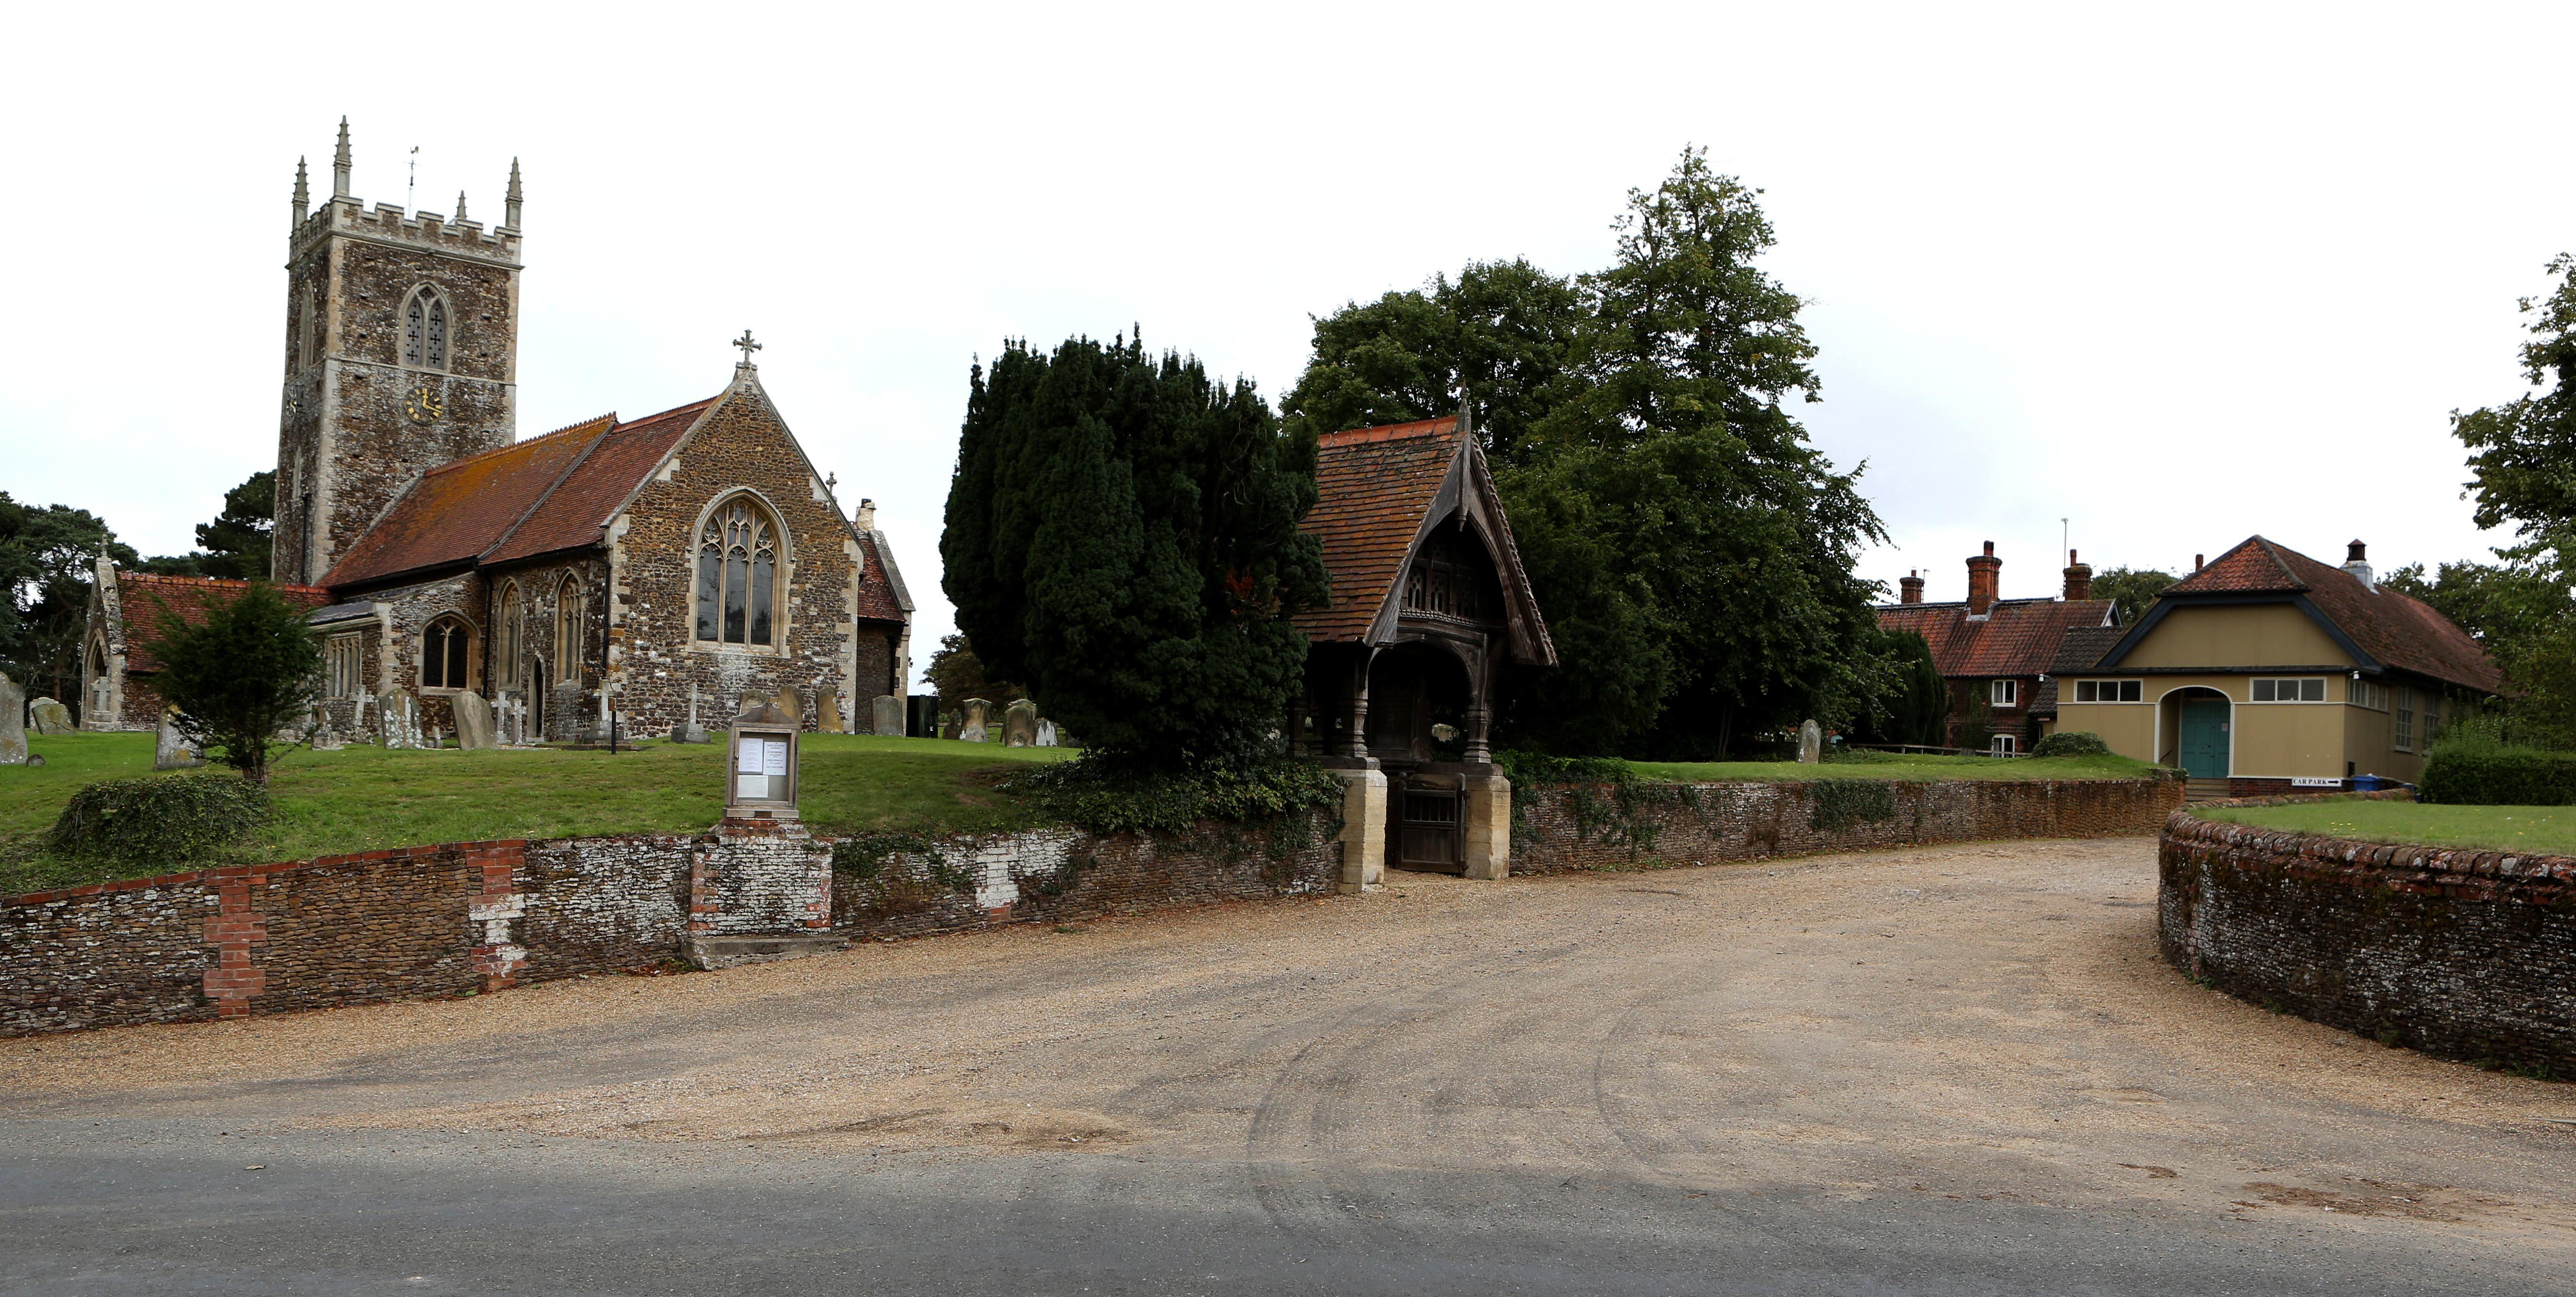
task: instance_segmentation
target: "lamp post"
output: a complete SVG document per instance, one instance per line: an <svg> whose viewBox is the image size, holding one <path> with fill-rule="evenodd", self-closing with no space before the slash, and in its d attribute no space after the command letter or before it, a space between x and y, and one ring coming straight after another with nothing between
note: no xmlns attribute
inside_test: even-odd
<svg viewBox="0 0 2576 1297"><path fill-rule="evenodd" d="M797 820L800 719L777 707L774 701L766 699L733 719L728 728L726 771L726 820Z"/></svg>

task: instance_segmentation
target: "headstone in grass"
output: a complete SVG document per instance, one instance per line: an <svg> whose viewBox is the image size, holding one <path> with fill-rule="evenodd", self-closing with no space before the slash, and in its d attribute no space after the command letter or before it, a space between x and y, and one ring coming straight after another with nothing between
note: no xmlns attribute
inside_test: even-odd
<svg viewBox="0 0 2576 1297"><path fill-rule="evenodd" d="M1024 698L1011 702L1005 710L1003 731L1005 745L1011 747L1030 747L1036 744L1038 720L1037 705L1032 701Z"/></svg>
<svg viewBox="0 0 2576 1297"><path fill-rule="evenodd" d="M786 686L779 689L775 697L775 707L796 721L801 728L805 711L805 701L802 691L793 686Z"/></svg>
<svg viewBox="0 0 2576 1297"><path fill-rule="evenodd" d="M468 750L482 750L498 747L490 705L475 692L465 691L452 696L450 702L455 719L458 748Z"/></svg>
<svg viewBox="0 0 2576 1297"><path fill-rule="evenodd" d="M18 765L27 763L28 753L25 731L26 700L23 689L5 673L0 673L0 765Z"/></svg>
<svg viewBox="0 0 2576 1297"><path fill-rule="evenodd" d="M990 700L971 698L963 701L965 712L956 737L962 741L981 743L988 740L988 716L991 705Z"/></svg>
<svg viewBox="0 0 2576 1297"><path fill-rule="evenodd" d="M73 728L67 706L48 696L35 699L28 706L28 720L38 735L51 736L70 733Z"/></svg>
<svg viewBox="0 0 2576 1297"><path fill-rule="evenodd" d="M1057 728L1051 719L1039 718L1035 746L1042 747L1055 747L1059 745L1059 738Z"/></svg>
<svg viewBox="0 0 2576 1297"><path fill-rule="evenodd" d="M1802 722L1799 731L1797 760L1801 763L1816 764L1822 762L1823 734L1819 723L1812 719Z"/></svg>
<svg viewBox="0 0 2576 1297"><path fill-rule="evenodd" d="M891 695L879 695L872 701L872 733L881 736L903 736L906 732L906 721L904 700Z"/></svg>
<svg viewBox="0 0 2576 1297"><path fill-rule="evenodd" d="M670 737L673 742L684 743L707 743L711 738L699 719L698 710L701 695L697 686L693 683L690 688L687 720L674 729Z"/></svg>
<svg viewBox="0 0 2576 1297"><path fill-rule="evenodd" d="M204 764L202 754L189 743L177 724L178 709L165 707L157 731L154 770L169 770L199 767Z"/></svg>
<svg viewBox="0 0 2576 1297"><path fill-rule="evenodd" d="M834 733L844 732L844 725L839 709L837 691L823 691L818 694L817 715L817 728L819 732Z"/></svg>
<svg viewBox="0 0 2576 1297"><path fill-rule="evenodd" d="M382 746L389 749L416 749L423 746L417 703L410 695L397 691L389 691L377 697L378 727Z"/></svg>

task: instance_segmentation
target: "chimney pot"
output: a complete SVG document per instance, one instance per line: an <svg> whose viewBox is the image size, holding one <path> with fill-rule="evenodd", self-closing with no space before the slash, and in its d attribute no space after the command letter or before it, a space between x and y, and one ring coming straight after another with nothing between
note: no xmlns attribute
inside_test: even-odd
<svg viewBox="0 0 2576 1297"><path fill-rule="evenodd" d="M1905 577L1900 579L1900 601L1904 604L1918 604L1922 603L1925 583L1918 570L1913 570Z"/></svg>
<svg viewBox="0 0 2576 1297"><path fill-rule="evenodd" d="M2347 563L2352 563L2366 561L2366 544L2362 541L2357 539L2348 543Z"/></svg>
<svg viewBox="0 0 2576 1297"><path fill-rule="evenodd" d="M2376 592L2375 571L2366 560L2366 548L2364 542L2357 539L2348 543L2348 555L2346 563L2342 565L2342 570L2353 576L2367 589Z"/></svg>
<svg viewBox="0 0 2576 1297"><path fill-rule="evenodd" d="M1993 542L1984 542L1984 552L1966 560L1969 569L1967 611L1970 616L1982 617L1987 615L1998 598L2000 559L1993 555Z"/></svg>
<svg viewBox="0 0 2576 1297"><path fill-rule="evenodd" d="M2193 568L2195 572L2200 571L2204 565L2204 556L2200 554L2195 554Z"/></svg>
<svg viewBox="0 0 2576 1297"><path fill-rule="evenodd" d="M2068 601L2090 600L2090 585L2093 573L2091 567L2078 561L2076 549L2069 549L2069 566L2063 571L2064 581L2063 597Z"/></svg>

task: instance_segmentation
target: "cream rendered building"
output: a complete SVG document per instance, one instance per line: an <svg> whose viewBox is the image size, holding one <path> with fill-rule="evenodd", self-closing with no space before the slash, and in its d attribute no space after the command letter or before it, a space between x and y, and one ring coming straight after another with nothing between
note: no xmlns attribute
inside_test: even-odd
<svg viewBox="0 0 2576 1297"><path fill-rule="evenodd" d="M2376 584L2361 542L2353 542L2345 566L2330 566L2257 536L2249 539L2162 593L2156 604L2131 627L2069 632L2054 667L2059 730L2098 732L2118 753L2186 769L2198 795L2260 795L2300 786L2341 785L2365 775L2414 783L2432 734L2495 695L2500 674L2474 640L2432 607Z"/></svg>

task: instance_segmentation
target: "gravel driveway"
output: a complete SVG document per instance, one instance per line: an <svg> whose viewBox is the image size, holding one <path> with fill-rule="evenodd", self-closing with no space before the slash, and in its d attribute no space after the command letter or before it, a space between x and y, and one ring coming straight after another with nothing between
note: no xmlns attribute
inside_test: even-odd
<svg viewBox="0 0 2576 1297"><path fill-rule="evenodd" d="M1476 883L1406 874L1377 896L1249 903L914 941L726 973L574 981L478 998L0 1042L1 1291L773 1292L859 1281L937 1292L2576 1292L2576 1090L2433 1061L2249 1006L2193 985L2156 959L2150 839L1932 848L1750 865Z"/></svg>

